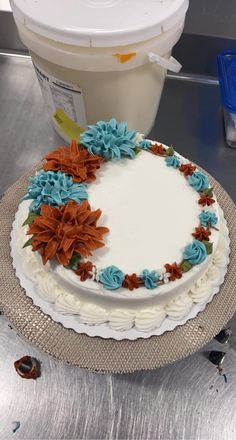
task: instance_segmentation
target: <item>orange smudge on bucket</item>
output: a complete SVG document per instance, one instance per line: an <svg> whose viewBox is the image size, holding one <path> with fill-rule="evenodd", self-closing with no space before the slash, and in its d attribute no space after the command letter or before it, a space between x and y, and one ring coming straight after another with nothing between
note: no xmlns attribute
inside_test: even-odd
<svg viewBox="0 0 236 440"><path fill-rule="evenodd" d="M134 57L136 56L136 52L132 52L128 53L117 53L112 55L115 56L120 63L124 63L129 61Z"/></svg>

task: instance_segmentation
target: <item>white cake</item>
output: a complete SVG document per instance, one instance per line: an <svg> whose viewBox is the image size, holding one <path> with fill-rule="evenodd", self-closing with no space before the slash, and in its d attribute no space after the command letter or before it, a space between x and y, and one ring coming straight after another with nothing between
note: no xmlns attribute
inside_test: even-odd
<svg viewBox="0 0 236 440"><path fill-rule="evenodd" d="M215 201L210 206L198 204L203 192L194 187L179 169L180 165L190 163L178 154L169 150L171 156L151 154L145 143L143 150L139 142L140 151L133 160L125 156L117 160L107 160L96 173L96 180L87 186L88 200L92 210L101 209L102 213L98 226L108 226L109 232L104 235L104 247L94 250L91 257L84 258L94 264L89 279L82 281L77 273L59 264L57 259L53 258L44 265L38 252L32 252L32 246L22 247L27 239L28 226L21 227L28 215L31 199L20 202L16 225L18 240L18 252L23 262L24 274L34 281L38 294L46 301L53 302L56 311L61 314L78 315L80 321L90 326L105 323L114 330L124 331L133 327L141 332L147 332L160 326L167 317L179 321L189 313L195 303L207 303L212 294L212 289L215 283L219 282L220 268L226 266L229 252L227 227L214 193L208 197ZM192 235L199 226L209 233L209 238L197 240L200 250L205 246L208 252L202 256L202 261L188 265L194 260L185 258L187 248L197 241ZM124 274L119 287L112 285L111 289L103 281L104 268L115 267ZM136 274L141 282L131 291L124 282L125 274ZM170 281L171 273L165 268L166 264L172 265L176 261L182 277ZM204 226L200 224L199 215L206 210L215 221ZM206 178L204 190L209 190L210 186ZM168 167L165 158L172 157ZM177 160L178 166L173 166L172 160ZM188 261L184 271L180 266ZM149 275L145 278L146 268Z"/></svg>

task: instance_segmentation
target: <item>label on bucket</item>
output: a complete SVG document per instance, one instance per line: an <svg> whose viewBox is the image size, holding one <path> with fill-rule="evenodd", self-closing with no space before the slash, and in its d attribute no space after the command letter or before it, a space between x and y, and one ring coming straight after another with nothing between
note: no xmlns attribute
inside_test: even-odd
<svg viewBox="0 0 236 440"><path fill-rule="evenodd" d="M53 117L54 121L58 124L61 130L65 133L68 138L78 140L80 135L84 129L86 129L87 125L84 102L82 89L75 85L58 79L48 73L36 64L34 63L35 70L41 87L43 97L46 103L50 113Z"/></svg>

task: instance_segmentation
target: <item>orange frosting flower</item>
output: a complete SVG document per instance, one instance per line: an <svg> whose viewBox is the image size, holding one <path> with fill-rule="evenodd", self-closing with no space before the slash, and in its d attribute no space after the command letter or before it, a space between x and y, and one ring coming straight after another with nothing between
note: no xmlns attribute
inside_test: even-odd
<svg viewBox="0 0 236 440"><path fill-rule="evenodd" d="M87 279L92 278L92 272L93 266L92 262L88 261L84 263L80 263L78 269L74 271L79 277L80 275L80 280L82 281L86 281Z"/></svg>
<svg viewBox="0 0 236 440"><path fill-rule="evenodd" d="M141 277L140 279L134 272L132 275L125 275L125 278L123 282L123 287L127 288L132 291L133 290L139 288L139 287L142 283Z"/></svg>
<svg viewBox="0 0 236 440"><path fill-rule="evenodd" d="M89 154L88 150L82 146L78 146L77 142L73 139L69 147L62 146L55 150L45 156L47 162L43 164L43 169L46 171L56 171L60 170L73 176L74 183L75 182L92 181L96 179L95 173L98 168L100 168L101 163L105 160L99 156Z"/></svg>
<svg viewBox="0 0 236 440"><path fill-rule="evenodd" d="M191 176L196 169L196 166L190 163L186 164L182 164L179 168L179 171L184 173L184 177Z"/></svg>
<svg viewBox="0 0 236 440"><path fill-rule="evenodd" d="M182 270L181 266L178 266L176 262L171 265L169 264L165 264L165 267L167 272L170 273L169 280L171 281L175 281L176 279L180 279L182 276Z"/></svg>
<svg viewBox="0 0 236 440"><path fill-rule="evenodd" d="M155 155L159 155L164 156L166 154L166 150L161 143L159 146L158 144L154 144L153 146L149 148L149 151L153 153Z"/></svg>
<svg viewBox="0 0 236 440"><path fill-rule="evenodd" d="M97 227L96 225L98 220L101 215L101 210L91 211L89 203L85 200L81 205L73 201L69 201L68 205L63 205L58 208L46 205L41 205L41 215L36 217L34 221L29 227L27 234L33 234L32 246L33 251L39 251L42 257L44 264L56 256L60 264L67 266L74 252L80 253L84 258L92 255L91 251L104 246L103 239L103 235L109 231L107 227Z"/></svg>
<svg viewBox="0 0 236 440"><path fill-rule="evenodd" d="M209 236L211 235L211 231L207 229L203 228L205 227L200 226L195 228L195 232L192 234L197 240L202 241L204 240L209 241Z"/></svg>
<svg viewBox="0 0 236 440"><path fill-rule="evenodd" d="M200 198L198 202L200 205L205 206L210 206L215 203L215 200L209 196L205 195L207 194L201 193Z"/></svg>

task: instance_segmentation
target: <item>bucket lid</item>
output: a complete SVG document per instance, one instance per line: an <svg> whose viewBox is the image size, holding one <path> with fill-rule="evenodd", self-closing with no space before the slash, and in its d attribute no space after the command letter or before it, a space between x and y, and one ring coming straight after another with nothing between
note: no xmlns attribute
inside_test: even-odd
<svg viewBox="0 0 236 440"><path fill-rule="evenodd" d="M221 94L221 98L223 106L230 112L236 114L236 50L224 50L217 56L220 88Z"/></svg>
<svg viewBox="0 0 236 440"><path fill-rule="evenodd" d="M122 45L126 45L152 38L168 30L183 19L188 8L189 0L62 0L58 1L40 0L10 0L14 16L16 20L30 30L40 35L54 40L66 44L78 45L86 47L112 47Z"/></svg>

